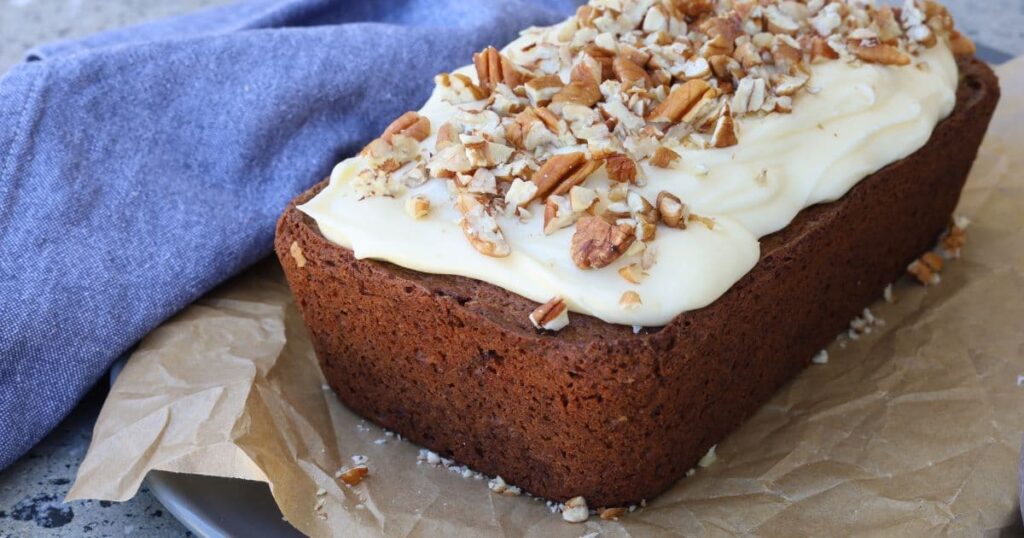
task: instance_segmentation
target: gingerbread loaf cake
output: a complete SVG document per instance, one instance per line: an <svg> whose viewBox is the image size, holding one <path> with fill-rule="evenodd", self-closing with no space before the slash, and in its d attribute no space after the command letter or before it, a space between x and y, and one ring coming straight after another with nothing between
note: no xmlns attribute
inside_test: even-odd
<svg viewBox="0 0 1024 538"><path fill-rule="evenodd" d="M355 412L440 454L558 502L582 496L591 507L625 506L649 499L666 489L806 365L946 230L999 96L998 81L953 28L944 9L931 2L858 12L846 2L836 2L841 39L817 39L817 18L829 7L813 2L759 2L756 10L741 2L616 2L622 12L596 0L556 31L565 36L587 33L563 65L546 68L561 73L563 83L547 94L524 86L543 77L544 68L513 63L511 50L480 53L475 74L440 76L438 93L455 88L471 96L457 105L498 110L500 137L432 123L427 113L406 115L354 160L369 171L352 207L377 199L401 209L389 219L435 220L458 231L447 240L464 242L488 263L513 263L519 244L511 226L535 226L529 237L559 238L574 271L608 273L645 303L663 288L644 288L640 282L685 261L660 254L652 268L644 257L655 245L692 232L707 235L711 251L694 242L695 256L718 249L717 233L729 234L729 214L705 211L678 195L655 201L660 171L685 176L688 161L706 153L739 151L766 115L792 115L817 93L782 93L789 76L814 83L818 62L841 62L860 69L928 71L917 55L942 46L957 69L949 109L908 154L857 178L833 200L811 200L780 228L755 238L754 259L709 302L680 310L671 291L657 311L630 305L628 290L616 305L591 306L571 294L548 298L532 290L531 274L519 288L461 270L430 270L380 251L359 255L354 230L347 246L334 221L314 218L306 207L338 182L358 182L354 174L325 180L296 199L278 221L275 246L328 382L344 404ZM511 160L525 150L536 117L552 134L550 147L580 142L577 159L552 187L548 179L564 148L532 158L521 170L502 169L489 153L476 163L473 149L495 143L511 148ZM653 48L688 41L693 61L715 40L724 41L729 59L709 62L708 73L691 77L662 67ZM588 93L610 136L607 145L580 135L563 105L565 90ZM637 130L601 107L611 102L609 80L651 97ZM766 93L781 101L741 113L737 95L757 72L769 81ZM693 88L692 79L701 81L699 97L712 99L705 115L666 110L676 90ZM630 40L603 26L600 17L627 18L634 3L649 11L634 13L622 30L643 33L648 26L665 35ZM445 146L467 152L472 166L456 171L435 165ZM658 148L645 152L617 135L650 134ZM437 257L469 265L456 246L433 244ZM430 182L443 183L448 200L422 195ZM772 54L788 44L797 47L792 66ZM606 73L604 66L610 32L620 45ZM434 217L438 203L449 203L461 219ZM703 46L694 31L672 34L674 20L706 33ZM757 65L735 51L753 48L765 65ZM389 178L405 173L405 184L397 188ZM572 206L582 195L591 203L581 210ZM529 182L529 199L515 195ZM625 56L641 71L622 67ZM381 244L396 241L382 232Z"/></svg>

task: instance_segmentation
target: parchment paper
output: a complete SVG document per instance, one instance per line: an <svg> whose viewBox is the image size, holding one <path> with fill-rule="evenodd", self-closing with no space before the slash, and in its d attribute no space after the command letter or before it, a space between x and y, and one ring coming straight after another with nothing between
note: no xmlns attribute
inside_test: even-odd
<svg viewBox="0 0 1024 538"><path fill-rule="evenodd" d="M1024 113L1024 59L1000 68L1004 96L957 213L972 218L963 258L947 267L938 286L925 288L905 280L894 285L895 304L879 301L871 310L886 323L856 341L840 340L829 348L830 362L807 369L718 447L718 461L618 522L566 523L533 498L492 495L483 479L464 478L441 467L417 464L418 447L389 435L346 410L325 386L279 268L267 262L168 321L144 340L115 383L97 423L92 443L68 499L124 500L133 496L150 469L267 481L287 520L312 536L509 535L576 537L599 530L601 536L725 535L739 533L766 535L981 535L1019 528L1016 466L1024 420L1024 318ZM368 456L371 475L356 487L343 486L332 475L356 454ZM321 487L326 493L321 517L314 510Z"/></svg>

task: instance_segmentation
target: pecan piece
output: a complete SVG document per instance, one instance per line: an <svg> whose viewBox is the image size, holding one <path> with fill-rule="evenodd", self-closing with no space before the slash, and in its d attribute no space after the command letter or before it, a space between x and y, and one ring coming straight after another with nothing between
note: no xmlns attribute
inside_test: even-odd
<svg viewBox="0 0 1024 538"><path fill-rule="evenodd" d="M484 51L474 54L473 60L481 87L488 92L494 91L498 84L504 84L513 90L527 81L527 75L522 72L510 61L493 47L487 47Z"/></svg>
<svg viewBox="0 0 1024 538"><path fill-rule="evenodd" d="M640 307L642 303L640 295L634 291L625 291L620 298L619 307L625 310L634 310Z"/></svg>
<svg viewBox="0 0 1024 538"><path fill-rule="evenodd" d="M341 481L350 486L358 485L369 473L368 468L364 465L359 465L338 474L337 476Z"/></svg>
<svg viewBox="0 0 1024 538"><path fill-rule="evenodd" d="M626 86L631 87L637 85L648 85L649 77L645 69L633 61L623 56L619 56L614 59L613 64L613 68L616 78Z"/></svg>
<svg viewBox="0 0 1024 538"><path fill-rule="evenodd" d="M578 152L554 155L547 161L533 174L531 181L538 186L536 198L545 199L551 194L561 195L566 193L574 186L579 185L602 165L602 161L596 160L587 160L585 154Z"/></svg>
<svg viewBox="0 0 1024 538"><path fill-rule="evenodd" d="M605 165L609 178L614 181L628 183L635 183L638 175L638 168L636 162L628 156L620 153L616 153L607 158Z"/></svg>
<svg viewBox="0 0 1024 538"><path fill-rule="evenodd" d="M461 227L465 235L475 249L485 255L493 257L506 257L511 253L511 249L491 211L474 196L470 194L460 194L456 201L456 205L462 215Z"/></svg>
<svg viewBox="0 0 1024 538"><path fill-rule="evenodd" d="M555 297L544 304L539 306L529 315L529 319L536 329L540 329L554 331L560 330L569 324L568 310L564 300L560 297Z"/></svg>
<svg viewBox="0 0 1024 538"><path fill-rule="evenodd" d="M705 95L711 89L706 81L699 79L693 79L675 88L664 101L652 110L647 119L654 122L668 122L675 123L680 121Z"/></svg>
<svg viewBox="0 0 1024 538"><path fill-rule="evenodd" d="M666 191L662 191L657 195L656 204L662 222L671 227L685 229L688 215L688 210L678 197Z"/></svg>
<svg viewBox="0 0 1024 538"><path fill-rule="evenodd" d="M552 103L572 103L581 105L587 107L591 107L601 100L602 97L599 86L591 81L573 81L564 87L555 94L552 99Z"/></svg>
<svg viewBox="0 0 1024 538"><path fill-rule="evenodd" d="M910 57L895 46L890 45L871 40L860 41L856 40L851 40L848 45L849 51L857 57L865 62L874 63L885 65L908 65L910 62Z"/></svg>
<svg viewBox="0 0 1024 538"><path fill-rule="evenodd" d="M654 154L650 160L651 165L660 168L670 168L674 162L680 158L680 155L671 149L664 147L658 147Z"/></svg>
<svg viewBox="0 0 1024 538"><path fill-rule="evenodd" d="M634 241L635 236L633 227L625 224L612 224L599 217L585 216L577 221L576 230L571 241L571 254L574 262L580 269L599 268L607 266L622 256Z"/></svg>
<svg viewBox="0 0 1024 538"><path fill-rule="evenodd" d="M976 47L972 40L965 35L956 30L951 30L949 34L949 43L952 53L959 58L965 58L973 56L976 52Z"/></svg>
<svg viewBox="0 0 1024 538"><path fill-rule="evenodd" d="M389 125L385 130L381 137L390 144L393 140L393 136L401 134L410 137L420 142L429 137L431 129L430 120L414 111L410 111L405 113Z"/></svg>
<svg viewBox="0 0 1024 538"><path fill-rule="evenodd" d="M714 129L711 141L712 146L716 148L723 148L736 145L738 141L735 131L735 124L730 109L729 104L725 103L722 109Z"/></svg>

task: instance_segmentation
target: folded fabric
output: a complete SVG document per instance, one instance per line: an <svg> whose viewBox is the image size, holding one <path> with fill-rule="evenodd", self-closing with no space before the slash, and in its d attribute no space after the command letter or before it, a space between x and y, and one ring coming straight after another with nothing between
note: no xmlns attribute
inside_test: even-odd
<svg viewBox="0 0 1024 538"><path fill-rule="evenodd" d="M117 358L146 333L211 288L271 252L274 222L289 199L329 173L334 163L356 151L400 113L416 107L430 95L433 75L467 63L472 53L489 44L504 45L527 26L554 23L578 5L575 0L387 0L265 0L235 4L174 19L37 48L0 80L0 362L0 469L10 464L56 425Z"/></svg>

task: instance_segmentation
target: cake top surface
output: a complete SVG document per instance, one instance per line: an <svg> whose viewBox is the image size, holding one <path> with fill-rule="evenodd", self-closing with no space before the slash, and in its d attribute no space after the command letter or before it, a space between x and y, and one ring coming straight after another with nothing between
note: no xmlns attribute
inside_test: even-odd
<svg viewBox="0 0 1024 538"><path fill-rule="evenodd" d="M364 257L383 259L418 271L473 276L545 304L531 318L539 328L556 329L567 323L567 310L587 313L613 323L661 326L680 312L708 305L755 265L758 257L758 238L786 226L803 207L838 198L863 177L923 146L935 125L953 109L957 79L955 56L973 54L973 44L955 30L948 12L936 2L908 0L902 7L876 6L870 1L593 0L560 25L529 29L502 51L490 47L473 56L474 65L437 77L434 95L421 111L403 114L359 154L336 167L329 186L301 209L316 220L324 236Z"/></svg>

